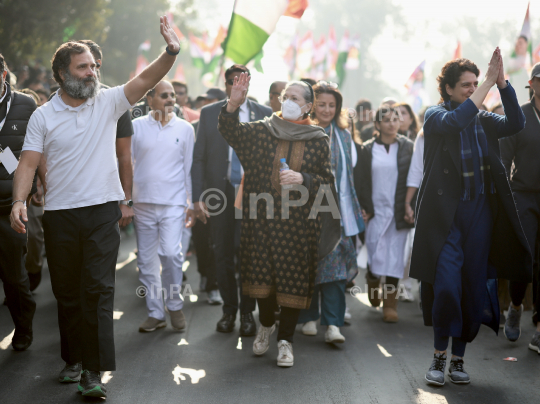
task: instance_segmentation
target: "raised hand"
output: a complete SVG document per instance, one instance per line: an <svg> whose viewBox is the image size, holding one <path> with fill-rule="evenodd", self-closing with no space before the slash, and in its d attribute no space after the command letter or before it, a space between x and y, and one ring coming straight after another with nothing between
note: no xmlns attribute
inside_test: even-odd
<svg viewBox="0 0 540 404"><path fill-rule="evenodd" d="M180 51L180 40L171 26L166 16L162 16L160 19L160 31L167 44L169 51L175 53Z"/></svg>
<svg viewBox="0 0 540 404"><path fill-rule="evenodd" d="M501 89L506 87L507 85L505 77L503 62L502 55L500 55L499 74L496 82L499 89L500 88Z"/></svg>
<svg viewBox="0 0 540 404"><path fill-rule="evenodd" d="M239 107L243 104L246 98L250 80L250 76L246 73L241 73L239 76L234 78L234 82L232 87L231 94L229 100L229 104L235 109Z"/></svg>
<svg viewBox="0 0 540 404"><path fill-rule="evenodd" d="M499 75L501 66L502 65L502 61L500 53L500 49L497 47L493 53L489 65L485 78L485 82L489 83L492 86L498 82Z"/></svg>

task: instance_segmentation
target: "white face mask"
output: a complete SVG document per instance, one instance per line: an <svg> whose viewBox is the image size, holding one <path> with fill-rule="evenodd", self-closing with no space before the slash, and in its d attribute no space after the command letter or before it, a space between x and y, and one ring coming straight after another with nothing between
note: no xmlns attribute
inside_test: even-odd
<svg viewBox="0 0 540 404"><path fill-rule="evenodd" d="M282 103L281 108L283 118L289 120L297 120L303 115L302 108L298 104L293 101L289 99L288 99Z"/></svg>

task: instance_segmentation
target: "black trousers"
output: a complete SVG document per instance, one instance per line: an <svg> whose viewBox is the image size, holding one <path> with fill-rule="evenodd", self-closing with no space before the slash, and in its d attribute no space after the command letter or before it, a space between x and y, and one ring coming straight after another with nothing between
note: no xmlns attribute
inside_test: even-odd
<svg viewBox="0 0 540 404"><path fill-rule="evenodd" d="M120 240L118 221L121 217L121 212L116 201L103 204L79 208L51 211L45 211L43 221L45 244L53 292L57 300L61 345L61 356L64 361L70 364L82 362L83 369L98 371L115 371L115 358L113 328L113 306L115 283L115 270Z"/></svg>
<svg viewBox="0 0 540 404"><path fill-rule="evenodd" d="M291 343L293 343L293 339L296 326L297 325L301 310L293 308L281 306L279 327L277 337L277 341L286 340ZM257 298L257 302L259 307L259 319L261 324L265 327L271 327L275 322L275 309L277 306L275 294L267 298Z"/></svg>
<svg viewBox="0 0 540 404"><path fill-rule="evenodd" d="M36 308L36 304L29 289L29 283L28 276L25 266L25 256L27 252L27 234L21 234L12 229L10 223L9 215L0 215L0 279L2 280L7 304L9 310L15 326L15 334L20 335L28 334L32 332L32 322Z"/></svg>
<svg viewBox="0 0 540 404"><path fill-rule="evenodd" d="M216 274L216 263L211 239L210 228L210 223L208 222L205 224L198 220L192 229L192 237L196 252L197 260L197 267L201 277L203 276L207 278L206 289L206 293L218 289Z"/></svg>
<svg viewBox="0 0 540 404"><path fill-rule="evenodd" d="M532 251L534 259L533 272L534 270L533 285L536 312L540 312L540 283L538 273L538 250L537 245L540 240L540 192L527 192L515 191L514 196L522 226ZM528 284L523 282L509 282L509 290L512 303L517 306L521 305L523 299L525 295Z"/></svg>
<svg viewBox="0 0 540 404"><path fill-rule="evenodd" d="M216 276L219 289L222 298L224 302L223 309L223 313L235 316L239 309L242 314L249 313L255 310L256 300L246 295L242 295L241 290L241 282L237 283L235 265L235 255L238 255L240 238L240 227L241 221L235 218L235 210L234 206L235 194L234 187L228 182L225 190L226 204L224 211L215 216L211 216L210 221L216 266ZM238 295L240 292L240 305Z"/></svg>

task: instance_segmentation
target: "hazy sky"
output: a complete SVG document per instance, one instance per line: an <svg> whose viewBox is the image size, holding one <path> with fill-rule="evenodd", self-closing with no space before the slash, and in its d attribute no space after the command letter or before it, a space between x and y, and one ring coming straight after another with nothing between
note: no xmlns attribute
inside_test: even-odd
<svg viewBox="0 0 540 404"><path fill-rule="evenodd" d="M515 21L515 31L508 33L508 38L499 44L504 55L510 53L516 36L519 32L526 11L528 0L444 0L393 0L394 4L401 6L407 24L414 28L412 36L405 41L396 34L390 25L369 45L369 51L382 65L381 77L396 91L397 96L405 92L403 85L414 69L423 59L427 60L426 79L433 81L436 73L430 71L430 60L451 59L458 40L471 40L467 29L462 29L457 32L442 32L441 25L447 22L454 22L466 16L475 17L480 25L487 21L492 22ZM295 31L297 22L292 19L282 18L275 33L271 36L264 49L265 53L263 64L265 76L254 74L250 92L263 102L267 99L270 82L286 78L286 69L282 60L283 54ZM201 21L211 31L215 31L220 24L228 26L234 0L196 0L194 3ZM531 1L531 21L534 45L540 44L540 1ZM302 19L301 33L311 26L317 11L316 7L309 7ZM487 61L475 60L481 69L487 67ZM463 48L463 55L467 58L467 49ZM361 27L355 33L361 34ZM356 1L354 0L335 0L339 1Z"/></svg>

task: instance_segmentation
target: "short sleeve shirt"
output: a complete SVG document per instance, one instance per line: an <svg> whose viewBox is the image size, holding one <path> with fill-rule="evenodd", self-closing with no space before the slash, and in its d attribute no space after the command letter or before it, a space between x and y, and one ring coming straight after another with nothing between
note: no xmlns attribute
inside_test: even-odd
<svg viewBox="0 0 540 404"><path fill-rule="evenodd" d="M29 120L23 149L43 153L47 163L47 193L45 199L45 210L62 210L96 205L112 201L124 200L124 196L119 177L116 156L116 142L117 121L131 106L124 93L124 86L101 90L94 98L87 99L80 107L74 108L64 104L59 92L48 102L36 110Z"/></svg>

